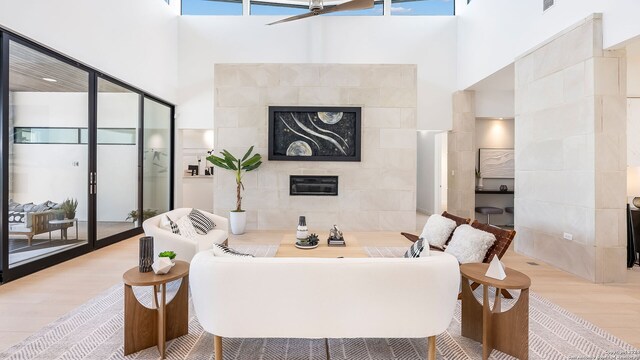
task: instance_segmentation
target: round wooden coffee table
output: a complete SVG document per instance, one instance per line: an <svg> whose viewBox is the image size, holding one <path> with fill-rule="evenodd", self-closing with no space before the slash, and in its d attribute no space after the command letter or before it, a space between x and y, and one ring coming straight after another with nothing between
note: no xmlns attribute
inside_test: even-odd
<svg viewBox="0 0 640 360"><path fill-rule="evenodd" d="M128 355L157 344L162 360L165 356L165 342L188 333L188 293L189 263L184 261L176 260L170 272L164 275L157 275L153 272L140 273L137 266L129 270L123 275L124 287L124 356ZM139 302L133 291L132 286L152 286L153 308L147 308ZM166 283L182 278L181 285L172 301L166 304Z"/></svg>
<svg viewBox="0 0 640 360"><path fill-rule="evenodd" d="M518 271L505 267L506 279L500 280L484 276L489 266L485 263L461 264L460 269L462 280L462 322L461 335L482 343L483 353L483 360L487 360L493 348L523 360L528 359L529 304L529 289L531 281L528 276ZM511 309L501 312L501 294L503 289L517 289L521 290L519 298ZM478 302L470 285L470 281L483 285L483 300L482 305ZM495 299L493 309L490 308L489 293L489 287L495 287Z"/></svg>

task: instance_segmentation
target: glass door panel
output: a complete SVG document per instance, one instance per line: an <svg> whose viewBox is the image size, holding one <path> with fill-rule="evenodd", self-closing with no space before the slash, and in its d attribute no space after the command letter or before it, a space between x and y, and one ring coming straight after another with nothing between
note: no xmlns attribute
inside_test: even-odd
<svg viewBox="0 0 640 360"><path fill-rule="evenodd" d="M146 218L170 210L170 195L171 173L170 169L171 161L171 118L172 112L170 107L145 97L144 102L143 161L143 217Z"/></svg>
<svg viewBox="0 0 640 360"><path fill-rule="evenodd" d="M105 79L98 77L97 112L97 205L96 222L97 241L140 226L138 215L139 210L138 201L138 135L140 95ZM88 136L87 131L81 131L81 141L86 144Z"/></svg>
<svg viewBox="0 0 640 360"><path fill-rule="evenodd" d="M9 267L15 267L87 244L88 240L87 224L89 207L88 196L88 145L80 141L80 129L88 128L88 94L89 74L85 71L12 40L9 47L9 199L8 228Z"/></svg>

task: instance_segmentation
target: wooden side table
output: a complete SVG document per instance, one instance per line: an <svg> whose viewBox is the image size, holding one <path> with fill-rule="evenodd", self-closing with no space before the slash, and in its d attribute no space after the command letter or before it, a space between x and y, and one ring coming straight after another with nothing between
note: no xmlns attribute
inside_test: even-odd
<svg viewBox="0 0 640 360"><path fill-rule="evenodd" d="M529 303L529 289L531 282L530 278L526 275L513 269L505 268L506 278L502 280L491 278L484 276L490 264L481 263L461 264L460 269L462 280L462 322L461 335L482 343L483 351L483 360L487 360L493 348L523 360L528 359ZM520 296L512 308L507 311L501 312L501 289L517 289L521 290ZM470 286L469 280L483 285L483 302L481 305L476 299ZM489 293L489 287L495 287L495 301L492 309L490 308Z"/></svg>
<svg viewBox="0 0 640 360"><path fill-rule="evenodd" d="M124 287L124 355L128 355L157 344L162 360L165 356L166 340L170 340L188 333L188 297L189 263L184 261L176 260L175 265L167 275L157 275L153 272L140 273L137 266L129 270L123 275ZM152 286L154 308L148 308L139 303L133 291L132 286ZM166 283L179 279L182 279L180 287L172 301L166 304Z"/></svg>

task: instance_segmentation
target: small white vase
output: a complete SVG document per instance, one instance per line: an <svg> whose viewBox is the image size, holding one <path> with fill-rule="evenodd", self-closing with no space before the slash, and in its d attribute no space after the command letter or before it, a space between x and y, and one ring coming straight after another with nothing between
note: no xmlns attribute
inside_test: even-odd
<svg viewBox="0 0 640 360"><path fill-rule="evenodd" d="M236 235L240 235L244 233L246 225L246 212L244 211L239 212L231 211L230 214L230 226L232 234Z"/></svg>

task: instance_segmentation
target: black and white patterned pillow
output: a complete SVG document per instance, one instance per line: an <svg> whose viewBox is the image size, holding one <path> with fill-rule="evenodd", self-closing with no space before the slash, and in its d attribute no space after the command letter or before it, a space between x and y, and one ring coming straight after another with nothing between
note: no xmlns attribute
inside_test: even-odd
<svg viewBox="0 0 640 360"><path fill-rule="evenodd" d="M188 215L197 233L201 235L206 235L210 231L216 226L214 222L207 216L197 209L193 208L189 215Z"/></svg>
<svg viewBox="0 0 640 360"><path fill-rule="evenodd" d="M177 223L171 220L168 215L165 215L169 223L169 226L172 233L179 235L181 234L178 226Z"/></svg>
<svg viewBox="0 0 640 360"><path fill-rule="evenodd" d="M214 244L213 246L213 250L214 256L231 257L254 257L253 255L249 254L241 253L224 245L220 244Z"/></svg>
<svg viewBox="0 0 640 360"><path fill-rule="evenodd" d="M25 216L26 214L22 212L10 211L8 212L9 218L9 223L25 223Z"/></svg>
<svg viewBox="0 0 640 360"><path fill-rule="evenodd" d="M412 244L412 245L407 251L404 255L405 258L418 258L424 249L424 239L420 238Z"/></svg>

